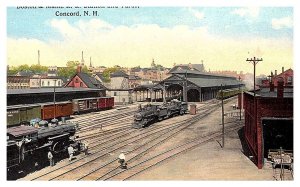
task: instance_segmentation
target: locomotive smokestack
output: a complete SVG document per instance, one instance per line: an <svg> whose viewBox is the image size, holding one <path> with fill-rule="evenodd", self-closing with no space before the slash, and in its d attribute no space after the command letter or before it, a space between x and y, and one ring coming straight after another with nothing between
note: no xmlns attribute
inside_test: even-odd
<svg viewBox="0 0 300 187"><path fill-rule="evenodd" d="M284 71L284 67L282 67L282 74Z"/></svg>
<svg viewBox="0 0 300 187"><path fill-rule="evenodd" d="M275 76L277 76L277 70L275 70Z"/></svg>

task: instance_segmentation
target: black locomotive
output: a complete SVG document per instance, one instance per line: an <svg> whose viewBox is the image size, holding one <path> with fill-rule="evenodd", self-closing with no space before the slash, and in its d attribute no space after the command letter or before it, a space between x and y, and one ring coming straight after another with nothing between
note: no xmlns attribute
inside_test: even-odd
<svg viewBox="0 0 300 187"><path fill-rule="evenodd" d="M140 106L137 112L134 116L133 128L142 128L148 126L153 123L157 121L162 121L160 120L166 119L178 114L182 115L186 113L188 109L187 103L176 100L172 100L171 102L165 103L161 105L157 104L148 104L143 107Z"/></svg>
<svg viewBox="0 0 300 187"><path fill-rule="evenodd" d="M66 155L68 146L72 145L76 149L74 150L80 151L82 146L80 142L76 141L74 136L78 125L71 123L66 123L59 125L51 125L44 127L37 128L30 126L20 126L9 128L7 130L7 171L13 171L23 169L31 169L36 165L40 165L48 161L47 154L50 150L55 157Z"/></svg>

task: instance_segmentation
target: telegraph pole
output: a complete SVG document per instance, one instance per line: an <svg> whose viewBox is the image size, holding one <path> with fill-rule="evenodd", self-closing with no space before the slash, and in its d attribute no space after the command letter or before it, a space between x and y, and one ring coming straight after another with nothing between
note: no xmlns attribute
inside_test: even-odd
<svg viewBox="0 0 300 187"><path fill-rule="evenodd" d="M247 57L247 60L245 60L253 64L254 68L254 90L253 88L254 92L254 99L253 97L254 105L254 119L256 120L254 120L256 128L257 130L257 112L256 99L256 95L255 84L256 86L255 82L256 74L255 76L256 68L256 64L261 61L263 61L263 59L261 58L256 58L256 57L249 59ZM257 137L256 137L257 139L259 138Z"/></svg>
<svg viewBox="0 0 300 187"><path fill-rule="evenodd" d="M225 140L224 141L225 137L224 138L225 134L224 119L224 109L223 94L223 86L221 83L221 98L222 112L222 148L224 148L224 144Z"/></svg>
<svg viewBox="0 0 300 187"><path fill-rule="evenodd" d="M53 101L54 105L54 118L52 119L56 119L56 112L55 99L55 93L56 81L57 81L55 78L54 83L54 103Z"/></svg>
<svg viewBox="0 0 300 187"><path fill-rule="evenodd" d="M256 85L255 81L256 73L255 75L256 71L256 64L261 61L263 61L263 59L262 58L258 58L254 57L249 59L247 58L246 62L247 60L248 62L253 64L254 66L254 99L256 95L255 85Z"/></svg>

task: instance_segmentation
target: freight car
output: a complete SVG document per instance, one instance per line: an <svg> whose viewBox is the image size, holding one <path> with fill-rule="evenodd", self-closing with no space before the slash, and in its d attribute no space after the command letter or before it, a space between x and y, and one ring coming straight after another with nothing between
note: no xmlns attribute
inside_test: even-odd
<svg viewBox="0 0 300 187"><path fill-rule="evenodd" d="M55 157L66 155L67 151L67 147L71 144L75 147L77 151L81 151L83 146L79 141L74 140L74 136L78 125L71 123L66 124L58 125L54 126L37 128L29 126L21 126L9 128L7 130L7 170L9 171L19 169L26 169L34 167L36 165L44 163L48 161L47 154L50 150Z"/></svg>
<svg viewBox="0 0 300 187"><path fill-rule="evenodd" d="M186 113L188 109L187 108L187 103L176 100L172 100L172 101L161 105L153 104L148 104L144 107L140 107L136 114L134 116L134 120L133 125L132 123L133 128L142 128L148 126L154 122L169 118L173 116L178 114L182 115Z"/></svg>
<svg viewBox="0 0 300 187"><path fill-rule="evenodd" d="M98 107L97 106L97 98L85 98L81 99L74 99L72 100L73 104L73 112L74 114L78 114L87 112L96 111Z"/></svg>
<svg viewBox="0 0 300 187"><path fill-rule="evenodd" d="M99 107L96 109L100 110L109 109L113 108L114 104L114 97L100 97L98 98L97 99L98 103L97 107Z"/></svg>
<svg viewBox="0 0 300 187"><path fill-rule="evenodd" d="M72 102L68 101L64 102L56 102L54 107L54 103L52 102L39 104L41 105L41 119L46 120L50 120L54 118L67 117L71 117L69 116L73 114L72 107ZM54 108L55 106L55 110L54 112Z"/></svg>
<svg viewBox="0 0 300 187"><path fill-rule="evenodd" d="M75 99L71 101L55 102L55 112L54 109L54 103L52 102L45 103L41 103L26 105L19 105L7 106L7 127L17 126L23 123L29 123L30 120L38 118L44 120L50 120L54 118L68 117L73 114L77 114L85 112L89 112L99 110L111 109L114 105L114 97L94 97L96 98L91 98Z"/></svg>
<svg viewBox="0 0 300 187"><path fill-rule="evenodd" d="M7 127L17 125L25 122L29 122L32 119L37 118L41 118L41 106L38 104L32 104L28 105L19 105L7 106Z"/></svg>

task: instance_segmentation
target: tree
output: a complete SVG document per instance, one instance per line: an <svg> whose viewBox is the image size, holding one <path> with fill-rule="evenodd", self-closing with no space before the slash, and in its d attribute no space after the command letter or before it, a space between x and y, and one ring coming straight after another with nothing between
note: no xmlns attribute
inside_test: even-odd
<svg viewBox="0 0 300 187"><path fill-rule="evenodd" d="M13 67L9 67L7 73L7 75L15 75L18 71L18 69L16 67L12 66Z"/></svg>
<svg viewBox="0 0 300 187"><path fill-rule="evenodd" d="M77 68L80 63L78 62L80 61L68 61L66 65L68 67L63 68L59 68L58 72L58 76L63 76L61 77L69 78L73 76L77 73ZM81 72L89 74L91 73L89 72L87 66L84 65L81 70Z"/></svg>
<svg viewBox="0 0 300 187"><path fill-rule="evenodd" d="M120 70L120 66L113 66L115 67L106 68L103 72L102 74L105 80L106 83L106 81L109 82L110 80L110 74Z"/></svg>
<svg viewBox="0 0 300 187"><path fill-rule="evenodd" d="M30 70L34 73L44 73L48 71L48 67L39 65L38 64L34 64L30 66Z"/></svg>

